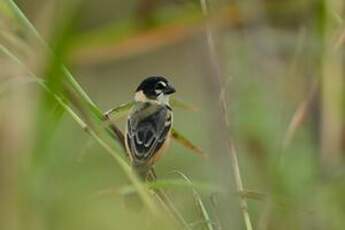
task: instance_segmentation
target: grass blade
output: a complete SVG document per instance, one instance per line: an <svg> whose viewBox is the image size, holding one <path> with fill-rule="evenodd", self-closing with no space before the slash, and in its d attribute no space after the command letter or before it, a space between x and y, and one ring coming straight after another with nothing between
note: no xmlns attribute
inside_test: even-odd
<svg viewBox="0 0 345 230"><path fill-rule="evenodd" d="M201 212L205 222L208 230L214 230L213 223L203 202L198 192L193 188L192 189L194 198L196 201ZM175 172L179 175L186 181L193 186L193 182L184 174L182 172L176 171Z"/></svg>
<svg viewBox="0 0 345 230"><path fill-rule="evenodd" d="M207 157L206 153L197 146L195 145L180 133L175 129L173 128L171 132L173 139L174 139L179 143L181 144L188 149L205 159Z"/></svg>
<svg viewBox="0 0 345 230"><path fill-rule="evenodd" d="M130 109L131 109L135 102L133 101L118 106L108 110L109 111L105 112L104 116L111 118L115 120L116 120L122 117L127 115L128 114Z"/></svg>
<svg viewBox="0 0 345 230"><path fill-rule="evenodd" d="M188 181L180 179L176 179L164 180L160 179L155 181L149 182L146 183L147 187L154 190L161 189L171 189L186 188L190 188L196 191L201 191L211 193L219 193L224 192L222 188L216 187L216 186L201 182L197 182L191 183ZM126 185L128 186L123 186L120 188L116 188L112 189L112 188L101 191L100 190L100 194L109 193L124 195L135 192L135 188L131 185ZM240 193L241 196L252 197L260 196L255 192L251 191L247 191L247 192Z"/></svg>
<svg viewBox="0 0 345 230"><path fill-rule="evenodd" d="M220 106L223 125L228 130L230 130L230 124L228 110L228 103L226 97L226 90L224 85L223 75L216 49L216 45L212 30L210 25L207 21L205 24L205 46L209 55L210 67L211 65L213 73L212 76L218 84ZM243 186L238 160L237 153L231 139L231 135L227 134L225 136L227 148L227 151L231 158L232 166L234 172L235 178L235 184L238 191L243 191ZM247 230L252 230L253 228L248 210L247 200L241 197L240 200L241 209L245 224ZM204 16L207 17L209 16L208 1L206 0L200 0L200 4L201 10Z"/></svg>
<svg viewBox="0 0 345 230"><path fill-rule="evenodd" d="M315 98L319 92L319 87L318 82L314 82L312 86L310 91L307 96L298 106L290 121L287 131L283 140L283 149L286 150L286 149L290 144L297 130L303 123L308 115L308 111L309 113L313 102Z"/></svg>
<svg viewBox="0 0 345 230"><path fill-rule="evenodd" d="M80 127L96 140L96 142L108 152L117 162L126 174L130 180L140 196L151 212L155 215L160 215L150 196L143 185L136 176L131 169L127 162L102 139L100 135L93 130L89 128L85 122L74 112L72 108L65 103L65 100L60 97L49 89L46 85L44 81L38 80L39 85L46 91L53 96L58 103L72 118ZM10 51L0 44L0 51L7 55L11 59L24 69L27 70L34 79L39 79L34 73L27 69L17 57L13 55Z"/></svg>

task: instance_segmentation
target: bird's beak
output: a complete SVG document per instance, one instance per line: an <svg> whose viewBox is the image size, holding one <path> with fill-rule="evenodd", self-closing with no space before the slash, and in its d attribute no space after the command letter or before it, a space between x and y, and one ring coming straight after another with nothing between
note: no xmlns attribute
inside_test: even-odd
<svg viewBox="0 0 345 230"><path fill-rule="evenodd" d="M176 92L176 89L174 88L175 87L170 84L169 83L167 87L164 92L164 93L168 95L172 94Z"/></svg>

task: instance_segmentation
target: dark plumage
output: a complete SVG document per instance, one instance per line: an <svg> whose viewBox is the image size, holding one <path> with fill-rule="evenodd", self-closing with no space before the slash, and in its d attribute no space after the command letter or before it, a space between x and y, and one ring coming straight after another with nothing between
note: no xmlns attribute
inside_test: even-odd
<svg viewBox="0 0 345 230"><path fill-rule="evenodd" d="M159 157L161 153L164 149L168 142L173 121L171 108L168 103L169 95L175 92L174 88L164 77L150 77L141 82L137 89L135 97L136 101L135 105L130 113L128 117L125 140L126 142L126 147L131 159L133 166L141 177L145 178L148 171Z"/></svg>
<svg viewBox="0 0 345 230"><path fill-rule="evenodd" d="M171 127L171 113L168 107L155 104L151 105L150 103L142 103L136 107L129 118L127 126L128 127L127 142L134 159L133 160L137 163L145 163L152 158L153 154L159 150L167 137L169 131Z"/></svg>
<svg viewBox="0 0 345 230"><path fill-rule="evenodd" d="M171 94L176 92L175 88L169 83L167 79L161 76L153 76L147 78L141 82L141 84L137 87L136 92L142 91L147 98L151 99L155 99L159 95L158 91L162 92L167 95Z"/></svg>

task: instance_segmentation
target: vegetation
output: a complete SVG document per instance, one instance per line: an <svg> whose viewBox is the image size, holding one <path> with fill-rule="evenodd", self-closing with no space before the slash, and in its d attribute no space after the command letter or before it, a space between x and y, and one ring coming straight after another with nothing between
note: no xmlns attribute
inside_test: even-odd
<svg viewBox="0 0 345 230"><path fill-rule="evenodd" d="M344 3L339 0L238 1L206 0L195 1L141 0L118 1L18 0L0 0L0 229L209 229L343 229L345 225L344 134L344 93L343 52L345 39L344 24ZM140 181L132 170L120 142L114 135L112 127L123 129L135 87L146 75L165 75L177 87L177 97L172 100L174 113L173 145L154 168L159 179L149 182ZM126 206L126 197L136 195L136 209ZM110 109L109 120L103 114Z"/></svg>

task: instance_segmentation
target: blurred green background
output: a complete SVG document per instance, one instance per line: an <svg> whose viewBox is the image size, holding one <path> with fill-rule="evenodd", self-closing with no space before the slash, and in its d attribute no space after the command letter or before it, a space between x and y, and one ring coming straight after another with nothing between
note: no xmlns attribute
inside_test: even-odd
<svg viewBox="0 0 345 230"><path fill-rule="evenodd" d="M20 0L14 1L42 36L41 41L9 4L10 0L0 0L0 135L0 229L43 229L242 229L250 230L243 217L243 202L247 202L252 229L345 229L345 178L343 161L345 144L343 51L345 38L344 7L342 0L207 0L209 13L205 18L198 0ZM153 216L146 207L134 212L126 207L120 190L131 184L127 174L97 141L81 128L57 102L55 97L43 90L38 82L43 81L54 95L58 95L89 125L97 131L104 130L104 124L98 119L79 93L66 78L61 66L63 62L90 98L104 111L132 100L135 88L147 76L162 75L168 78L177 88L176 98L199 109L194 112L174 107L174 127L208 155L207 159L200 158L189 149L173 141L170 149L155 166L159 180L167 182L183 179L175 171L186 174L195 185L194 190L187 186L171 185L165 188L179 214L188 225L183 227L163 211L160 217ZM235 147L244 190L240 191L235 179L237 175L229 143ZM203 215L199 200L204 203L208 219ZM4 48L21 61L21 65L5 52ZM125 117L115 122L123 129ZM207 28L214 42L207 39ZM34 73L41 80L33 79L30 72ZM47 49L42 40L49 44Z"/></svg>

